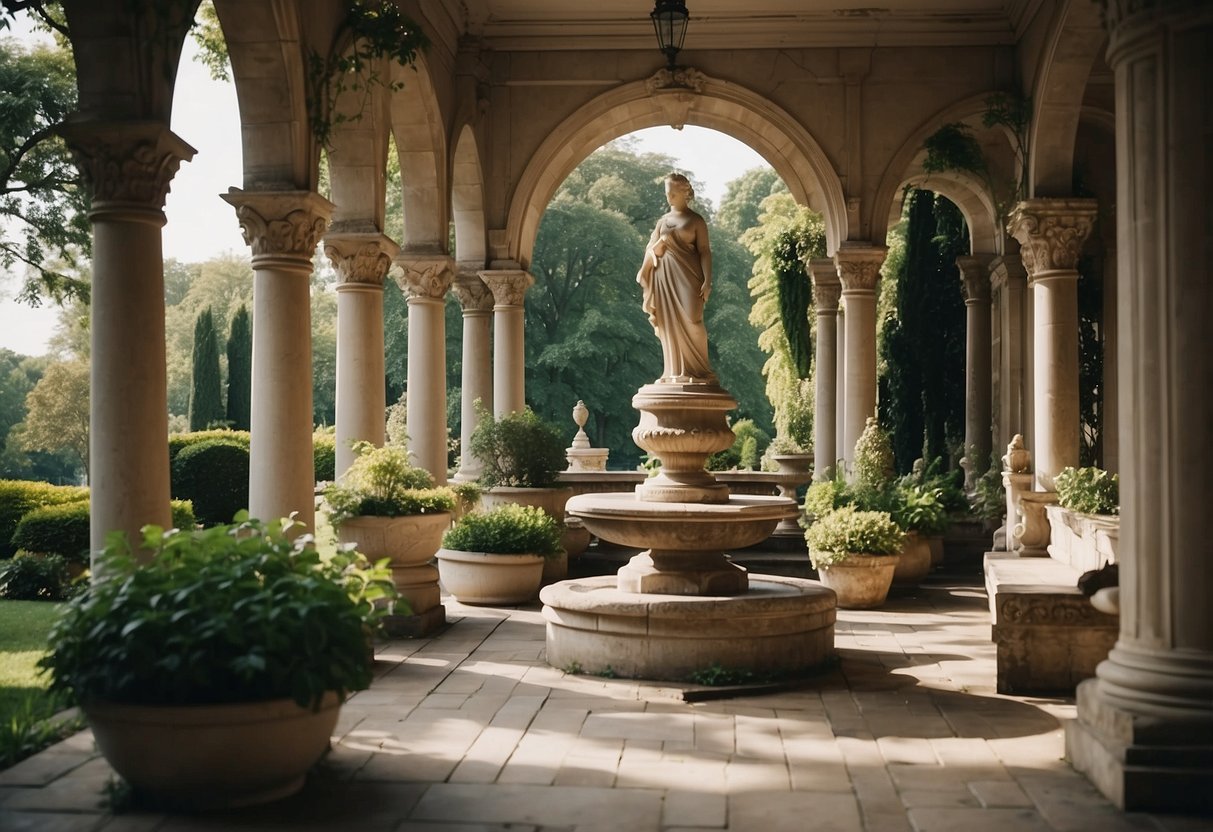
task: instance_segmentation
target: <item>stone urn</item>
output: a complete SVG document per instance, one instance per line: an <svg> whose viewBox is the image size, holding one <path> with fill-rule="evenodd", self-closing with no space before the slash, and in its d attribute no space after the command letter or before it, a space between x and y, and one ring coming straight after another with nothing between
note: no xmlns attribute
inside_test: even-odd
<svg viewBox="0 0 1213 832"><path fill-rule="evenodd" d="M797 500L797 490L812 480L813 453L780 453L771 457L778 467L777 471L780 496ZM772 535L781 538L800 540L804 531L800 528L800 517L782 520Z"/></svg>
<svg viewBox="0 0 1213 832"><path fill-rule="evenodd" d="M291 700L209 705L155 706L94 702L83 708L98 746L113 769L152 805L173 809L208 810L237 807L272 801L293 794L303 786L306 774L327 749L339 715L340 701L336 693L328 693L317 710L301 707Z"/></svg>
<svg viewBox="0 0 1213 832"><path fill-rule="evenodd" d="M931 570L933 563L932 551L928 539L914 531L906 533L898 562L892 576L893 587L906 588L916 587Z"/></svg>
<svg viewBox="0 0 1213 832"><path fill-rule="evenodd" d="M515 605L527 603L538 595L544 572L545 558L539 555L472 552L440 548L437 553L441 581L446 590L461 603L475 605Z"/></svg>
<svg viewBox="0 0 1213 832"><path fill-rule="evenodd" d="M826 552L821 561L829 559L830 563L818 562L818 571L821 583L836 593L838 607L846 609L867 609L881 606L886 600L900 556L892 555L846 554L841 556Z"/></svg>

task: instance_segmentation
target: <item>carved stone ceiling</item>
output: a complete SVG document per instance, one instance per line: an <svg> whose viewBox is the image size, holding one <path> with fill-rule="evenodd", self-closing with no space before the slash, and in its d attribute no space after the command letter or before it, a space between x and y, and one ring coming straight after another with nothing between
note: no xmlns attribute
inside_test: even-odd
<svg viewBox="0 0 1213 832"><path fill-rule="evenodd" d="M1014 42L1043 0L741 0L686 0L691 17L684 49L751 47L984 45ZM467 33L484 38L492 48L510 50L609 48L628 49L652 47L654 37L648 15L654 6L652 0L444 0L460 4Z"/></svg>

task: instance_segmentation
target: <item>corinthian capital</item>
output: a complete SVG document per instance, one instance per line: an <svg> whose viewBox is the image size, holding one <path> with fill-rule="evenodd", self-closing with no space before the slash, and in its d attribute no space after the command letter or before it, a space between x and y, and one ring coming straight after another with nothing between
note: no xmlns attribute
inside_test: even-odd
<svg viewBox="0 0 1213 832"><path fill-rule="evenodd" d="M874 292L878 283L880 275L879 271L887 254L887 247L860 243L844 243L835 254L834 258L840 278L843 293Z"/></svg>
<svg viewBox="0 0 1213 832"><path fill-rule="evenodd" d="M311 191L284 191L270 192L248 191L232 188L220 197L235 208L245 242L251 247L253 257L286 257L310 259L327 226L333 207L328 200Z"/></svg>
<svg viewBox="0 0 1213 832"><path fill-rule="evenodd" d="M404 270L401 286L410 299L431 299L438 300L444 298L455 277L455 262L450 256L438 254L421 255L403 252L397 256L395 262Z"/></svg>
<svg viewBox="0 0 1213 832"><path fill-rule="evenodd" d="M382 286L383 280L392 263L392 259L400 248L394 241L380 233L356 233L329 233L324 238L324 251L338 275L342 284L349 283Z"/></svg>
<svg viewBox="0 0 1213 832"><path fill-rule="evenodd" d="M196 151L162 124L154 122L113 123L69 122L59 128L87 187L91 190L93 214L116 208L161 211L174 176L181 162L191 160Z"/></svg>
<svg viewBox="0 0 1213 832"><path fill-rule="evenodd" d="M837 312L842 289L835 262L828 258L815 258L810 261L810 270L813 287L813 297L817 314L829 314Z"/></svg>
<svg viewBox="0 0 1213 832"><path fill-rule="evenodd" d="M976 256L960 256L956 261L959 270L964 294L967 303L989 302L991 298L991 289L987 258Z"/></svg>
<svg viewBox="0 0 1213 832"><path fill-rule="evenodd" d="M1096 218L1097 202L1092 199L1031 199L1017 203L1008 220L1008 231L1021 244L1023 261L1032 277L1048 272L1076 270L1083 245L1092 230Z"/></svg>
<svg viewBox="0 0 1213 832"><path fill-rule="evenodd" d="M491 270L478 272L479 276L489 288L492 293L496 306L510 306L519 307L523 306L526 289L535 283L533 276L524 270Z"/></svg>
<svg viewBox="0 0 1213 832"><path fill-rule="evenodd" d="M474 272L460 272L452 286L452 290L459 300L464 313L475 312L490 312L495 304L492 292L482 279Z"/></svg>

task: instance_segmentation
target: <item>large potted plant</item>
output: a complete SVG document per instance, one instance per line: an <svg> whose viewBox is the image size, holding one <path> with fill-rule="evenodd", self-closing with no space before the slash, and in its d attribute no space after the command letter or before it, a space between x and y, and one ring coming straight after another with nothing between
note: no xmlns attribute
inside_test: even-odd
<svg viewBox="0 0 1213 832"><path fill-rule="evenodd" d="M941 538L948 525L948 515L939 489L903 482L896 487L893 498L892 518L905 533L901 555L892 579L894 585L906 587L916 586L930 571L934 562L929 539L936 536Z"/></svg>
<svg viewBox="0 0 1213 832"><path fill-rule="evenodd" d="M398 447L377 447L365 442L355 444L356 458L337 483L328 486L324 493L330 520L341 542L353 546L371 559L388 558L398 590L418 615L439 605L439 591L436 572L430 563L450 522L458 499L449 487L435 487L430 473L410 465L406 450Z"/></svg>
<svg viewBox="0 0 1213 832"><path fill-rule="evenodd" d="M822 583L837 592L839 608L859 609L879 606L885 601L899 557L903 533L887 512L858 510L850 505L830 512L816 520L806 533L812 564L817 569Z"/></svg>
<svg viewBox="0 0 1213 832"><path fill-rule="evenodd" d="M462 604L518 604L527 602L537 595L543 576L545 561L561 555L559 524L540 508L507 504L485 512L473 512L460 519L445 535L437 555L442 584Z"/></svg>
<svg viewBox="0 0 1213 832"><path fill-rule="evenodd" d="M1055 477L1059 504L1046 506L1050 527L1049 555L1083 572L1097 569L1118 561L1119 517L1118 476L1096 467L1075 468L1067 467Z"/></svg>
<svg viewBox="0 0 1213 832"><path fill-rule="evenodd" d="M369 687L372 676L371 636L379 599L395 594L383 570L367 566L363 557L346 551L324 561L316 552L310 535L292 533L289 520L264 524L240 513L235 524L188 532L146 527L142 544L154 557L138 563L124 534L113 533L99 559L101 577L68 606L50 634L51 651L40 664L52 674L52 690L67 693L80 705L107 760L144 800L155 805L191 809L210 809L264 802L290 794L302 787L306 772L326 751L341 703L349 693Z"/></svg>

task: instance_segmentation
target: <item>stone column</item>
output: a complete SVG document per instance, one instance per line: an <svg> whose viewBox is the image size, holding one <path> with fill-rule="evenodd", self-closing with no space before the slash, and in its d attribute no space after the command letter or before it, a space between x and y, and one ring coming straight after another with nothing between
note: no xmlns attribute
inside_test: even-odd
<svg viewBox="0 0 1213 832"><path fill-rule="evenodd" d="M491 330L494 302L492 293L484 282L474 273L460 273L452 287L460 302L463 316L462 349L461 452L459 469L453 479L457 482L476 481L482 472L483 464L471 454L471 437L479 422L475 405L478 399L485 409L492 413L494 403Z"/></svg>
<svg viewBox="0 0 1213 832"><path fill-rule="evenodd" d="M971 492L976 488L976 479L989 468L991 449L991 320L990 315L991 291L986 258L977 256L964 256L957 259L964 292L966 309L966 400L965 443L964 454L967 459L965 490Z"/></svg>
<svg viewBox="0 0 1213 832"><path fill-rule="evenodd" d="M837 368L838 320L841 285L834 262L827 258L811 260L810 269L813 285L813 297L816 311L815 402L814 427L814 479L822 479L839 459L837 436Z"/></svg>
<svg viewBox="0 0 1213 832"><path fill-rule="evenodd" d="M1111 245L1105 251L1103 321L1103 400L1102 440L1103 460L1102 467L1112 473L1120 473L1118 438L1119 428L1119 408L1118 335L1119 331L1117 285L1117 254L1115 246Z"/></svg>
<svg viewBox="0 0 1213 832"><path fill-rule="evenodd" d="M477 273L493 294L494 302L493 411L496 418L525 409L525 369L524 302L525 292L534 282L533 276L523 270L490 270Z"/></svg>
<svg viewBox="0 0 1213 832"><path fill-rule="evenodd" d="M160 123L82 123L68 124L61 129L92 198L89 216L93 229L91 308L91 343L89 480L91 488L90 550L97 553L111 530L124 530L133 544L141 539L140 528L147 523L170 528L170 494L167 443L167 397L162 236L164 200L181 161L191 159L195 150Z"/></svg>
<svg viewBox="0 0 1213 832"><path fill-rule="evenodd" d="M835 419L835 441L833 466L842 465L845 472L846 460L849 456L845 447L845 439L843 435L843 427L845 423L845 397L842 386L846 377L846 308L844 303L839 306L836 318L837 336L835 351L836 360L835 369L835 396L836 400Z"/></svg>
<svg viewBox="0 0 1213 832"><path fill-rule="evenodd" d="M324 237L324 251L341 279L336 288L338 305L336 387L336 477L342 476L354 460L352 442L365 441L382 447L385 437L385 395L383 301L383 281L399 248L395 243L379 232L330 233Z"/></svg>
<svg viewBox="0 0 1213 832"><path fill-rule="evenodd" d="M314 526L313 387L310 312L310 283L313 255L333 209L330 202L312 191L267 192L232 189L221 197L234 207L246 242L251 247L254 279L249 515L268 521L294 514L309 530Z"/></svg>
<svg viewBox="0 0 1213 832"><path fill-rule="evenodd" d="M888 248L864 243L844 243L835 254L843 298L846 304L845 351L845 376L843 383L845 406L844 422L837 428L843 439L843 455L849 471L856 442L863 431L867 418L876 414L876 292L880 275L879 270Z"/></svg>
<svg viewBox="0 0 1213 832"><path fill-rule="evenodd" d="M1018 203L1012 213L1007 227L1020 243L1033 290L1034 325L1033 342L1034 426L1033 437L1038 491L1055 491L1054 478L1064 467L1079 465L1079 431L1077 265L1083 244L1093 227L1096 214L1096 201L1088 199L1031 199Z"/></svg>
<svg viewBox="0 0 1213 832"><path fill-rule="evenodd" d="M445 297L455 276L453 259L445 255L420 255L403 252L395 260L404 270L402 287L407 294L408 316L407 418L409 455L413 464L430 472L436 484L445 484L447 480Z"/></svg>
<svg viewBox="0 0 1213 832"><path fill-rule="evenodd" d="M1119 640L1091 679L1078 686L1078 720L1067 724L1067 757L1115 803L1125 809L1213 813L1213 561L1208 554L1208 516L1213 484L1213 355L1207 344L1213 312L1213 275L1208 254L1213 243L1213 207L1208 192L1210 165L1209 125L1213 123L1213 4L1196 0L1158 0L1152 3L1109 2L1105 8L1110 36L1108 60L1115 74L1117 110L1117 201L1119 321L1121 511Z"/></svg>
<svg viewBox="0 0 1213 832"><path fill-rule="evenodd" d="M1020 256L1016 254L994 258L989 267L992 290L998 297L1000 341L998 407L999 418L997 442L1000 447L1006 446L1017 433L1030 441L1031 435L1025 407L1025 294L1027 278Z"/></svg>

